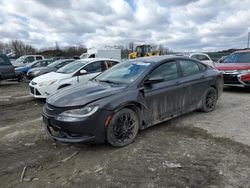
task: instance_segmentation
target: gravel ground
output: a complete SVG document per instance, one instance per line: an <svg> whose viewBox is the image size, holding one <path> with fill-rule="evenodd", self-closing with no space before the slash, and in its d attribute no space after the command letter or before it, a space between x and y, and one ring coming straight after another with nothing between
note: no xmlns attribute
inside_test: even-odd
<svg viewBox="0 0 250 188"><path fill-rule="evenodd" d="M140 133L135 142L126 147L117 149L105 144L99 145L77 144L65 144L49 140L45 134L41 118L41 110L45 100L35 100L28 95L28 84L11 81L4 81L0 86L0 177L1 187L143 187L241 187L250 187L250 128L249 124L250 90L235 88L226 88L219 102L216 110L210 113L193 112L167 122L152 127ZM19 182L24 167L26 167L23 182Z"/></svg>

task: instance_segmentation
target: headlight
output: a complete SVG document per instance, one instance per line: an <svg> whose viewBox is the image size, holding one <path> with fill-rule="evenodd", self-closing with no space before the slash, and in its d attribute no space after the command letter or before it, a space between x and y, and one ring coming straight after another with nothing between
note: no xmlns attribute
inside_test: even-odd
<svg viewBox="0 0 250 188"><path fill-rule="evenodd" d="M87 117L93 115L99 108L99 106L97 105L92 105L94 106L89 106L82 108L69 110L65 111L58 115L55 119L61 121L75 121L77 119Z"/></svg>
<svg viewBox="0 0 250 188"><path fill-rule="evenodd" d="M46 86L50 85L56 82L58 80L47 80L49 81L45 81L38 83L38 85L39 87Z"/></svg>
<svg viewBox="0 0 250 188"><path fill-rule="evenodd" d="M237 71L241 74L248 73L250 73L250 69L246 70L241 70Z"/></svg>

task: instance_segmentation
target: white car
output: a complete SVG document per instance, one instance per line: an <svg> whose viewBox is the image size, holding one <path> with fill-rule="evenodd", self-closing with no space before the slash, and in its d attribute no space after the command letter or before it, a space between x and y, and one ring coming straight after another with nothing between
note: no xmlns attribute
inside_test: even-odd
<svg viewBox="0 0 250 188"><path fill-rule="evenodd" d="M116 64L120 62L121 61L116 60L101 58L90 58L86 59L82 59L74 61L63 67L59 69L55 72L51 72L37 77L32 80L29 84L30 95L36 98L46 98L55 93L62 88L72 85L77 84L81 84L96 76L107 69Z"/></svg>
<svg viewBox="0 0 250 188"><path fill-rule="evenodd" d="M208 54L202 53L193 53L188 56L191 58L196 59L204 63L213 67L214 67L214 63L212 59L210 58Z"/></svg>

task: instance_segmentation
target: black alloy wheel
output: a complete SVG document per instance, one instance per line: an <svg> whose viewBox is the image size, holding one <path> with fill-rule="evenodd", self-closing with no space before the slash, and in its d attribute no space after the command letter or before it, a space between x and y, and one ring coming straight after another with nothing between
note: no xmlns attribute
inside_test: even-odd
<svg viewBox="0 0 250 188"><path fill-rule="evenodd" d="M202 111L206 112L210 112L214 110L216 106L218 98L218 95L216 89L211 87L212 88L209 88L205 94L203 101Z"/></svg>
<svg viewBox="0 0 250 188"><path fill-rule="evenodd" d="M116 147L122 147L127 145L133 142L138 133L139 127L139 120L137 115L133 110L126 108L124 108L117 112L113 117L110 123L107 128L107 142Z"/></svg>

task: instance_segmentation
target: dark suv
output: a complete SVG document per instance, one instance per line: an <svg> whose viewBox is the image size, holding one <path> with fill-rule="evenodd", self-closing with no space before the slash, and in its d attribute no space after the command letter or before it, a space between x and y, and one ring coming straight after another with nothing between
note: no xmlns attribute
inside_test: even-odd
<svg viewBox="0 0 250 188"><path fill-rule="evenodd" d="M13 66L7 56L3 54L0 54L0 82L1 84L1 80L10 79L15 78L15 71Z"/></svg>

